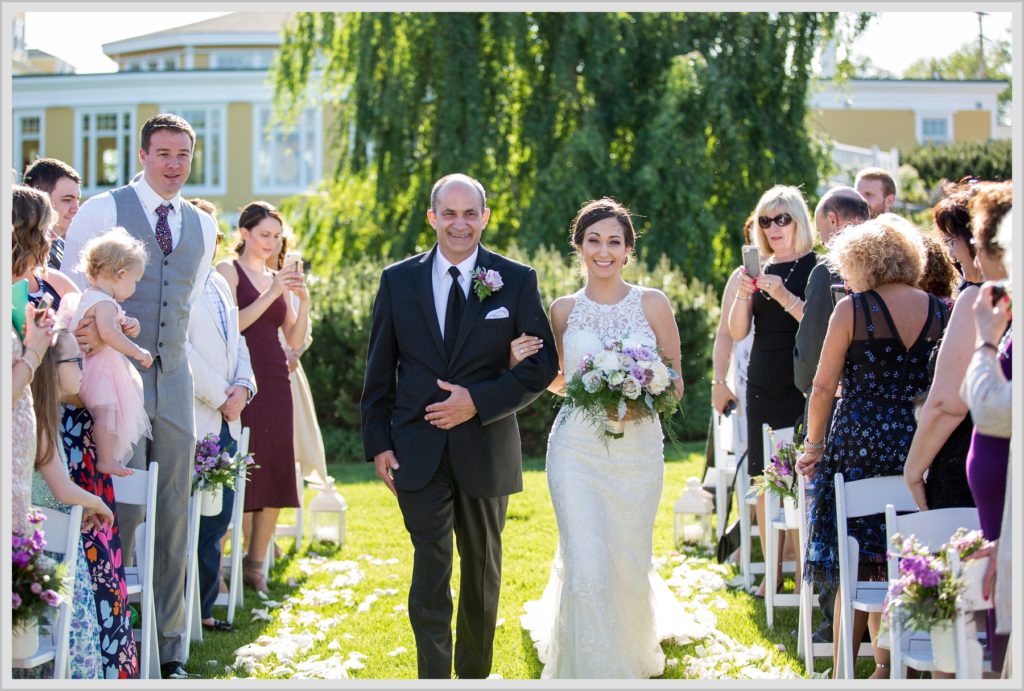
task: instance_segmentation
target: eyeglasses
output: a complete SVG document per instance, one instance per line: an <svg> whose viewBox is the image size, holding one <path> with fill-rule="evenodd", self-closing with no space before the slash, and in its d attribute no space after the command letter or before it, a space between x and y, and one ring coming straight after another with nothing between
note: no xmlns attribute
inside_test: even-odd
<svg viewBox="0 0 1024 691"><path fill-rule="evenodd" d="M770 228L773 222L781 228L789 225L793 221L793 217L787 213L781 213L774 217L763 216L759 216L757 220L759 225L762 229L766 229Z"/></svg>
<svg viewBox="0 0 1024 691"><path fill-rule="evenodd" d="M56 362L59 364L68 363L75 363L80 371L83 369L83 364L84 358L80 355L72 358L60 359Z"/></svg>

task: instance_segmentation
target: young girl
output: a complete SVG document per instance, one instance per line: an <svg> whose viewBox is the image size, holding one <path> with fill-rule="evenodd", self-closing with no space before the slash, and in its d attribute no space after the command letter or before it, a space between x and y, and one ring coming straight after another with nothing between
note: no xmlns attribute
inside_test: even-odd
<svg viewBox="0 0 1024 691"><path fill-rule="evenodd" d="M153 364L153 356L124 335L121 325L135 320L127 317L118 303L132 296L143 273L148 256L144 245L122 228L115 228L93 239L85 246L79 270L87 276L90 286L70 308L75 311L69 328L73 332L80 320L90 316L94 318L100 338L107 347L95 350L86 358L79 396L96 419L93 431L97 454L96 468L102 473L125 476L133 473L125 464L132 456L132 446L143 436L151 438L151 426L144 408L143 387L140 375L126 358L131 357L147 369Z"/></svg>

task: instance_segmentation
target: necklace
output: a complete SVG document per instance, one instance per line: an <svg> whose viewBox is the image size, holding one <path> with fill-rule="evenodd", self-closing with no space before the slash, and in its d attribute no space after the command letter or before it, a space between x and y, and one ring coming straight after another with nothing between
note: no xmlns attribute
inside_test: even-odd
<svg viewBox="0 0 1024 691"><path fill-rule="evenodd" d="M782 286L788 289L787 282L803 257L799 257L792 261L792 265L788 272L782 280ZM758 291L763 295L764 298L771 301L773 300L769 294L763 290ZM776 264L774 257L769 261L765 268L766 270L768 266Z"/></svg>

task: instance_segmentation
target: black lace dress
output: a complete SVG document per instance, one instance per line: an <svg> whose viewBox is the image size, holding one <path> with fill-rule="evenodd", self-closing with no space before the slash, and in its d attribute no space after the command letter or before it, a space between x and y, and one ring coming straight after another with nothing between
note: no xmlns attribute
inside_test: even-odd
<svg viewBox="0 0 1024 691"><path fill-rule="evenodd" d="M834 474L842 473L846 481L901 474L916 427L913 398L931 382L927 364L931 352L944 330L948 316L948 308L937 298L930 296L928 316L918 336L908 349L904 346L885 303L875 291L853 294L854 312L853 340L847 352L841 381L843 394L837 406L824 455L810 493L809 533L805 558L804 580L821 586L838 584L838 564ZM885 580L886 539L884 513L849 519L848 532L860 545L860 579Z"/></svg>

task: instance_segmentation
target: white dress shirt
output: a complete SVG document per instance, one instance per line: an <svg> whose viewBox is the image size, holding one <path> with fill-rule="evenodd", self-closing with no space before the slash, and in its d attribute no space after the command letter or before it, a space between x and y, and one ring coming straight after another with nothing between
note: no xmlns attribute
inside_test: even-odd
<svg viewBox="0 0 1024 691"><path fill-rule="evenodd" d="M442 338L444 338L445 317L448 298L453 279L449 272L449 268L454 265L446 259L438 247L434 255L432 273L432 283L434 303ZM459 285L467 299L471 281L470 274L475 267L478 255L478 247L469 257L456 265L460 273L460 281Z"/></svg>
<svg viewBox="0 0 1024 691"><path fill-rule="evenodd" d="M109 191L90 198L82 205L72 221L67 232L61 271L68 275L82 291L88 286L87 278L77 267L84 247L91 239L108 231L117 225L116 202ZM155 233L157 220L156 207L168 201L173 207L167 218L171 232L173 248L177 246L181 238L182 216L180 204L187 203L178 192L171 200L164 200L151 188L142 176L128 184L135 189L150 224L151 230ZM194 305L205 284L205 277L214 257L217 229L217 224L213 217L199 209L195 208L200 220L204 244L203 255L198 265L195 279L189 302Z"/></svg>

